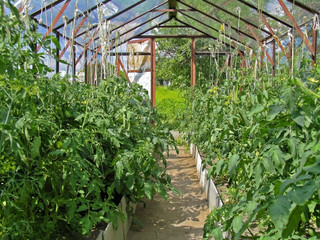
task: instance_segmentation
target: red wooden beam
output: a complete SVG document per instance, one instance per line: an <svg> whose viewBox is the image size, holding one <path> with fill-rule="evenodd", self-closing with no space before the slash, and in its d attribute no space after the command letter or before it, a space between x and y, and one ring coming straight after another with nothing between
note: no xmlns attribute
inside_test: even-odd
<svg viewBox="0 0 320 240"><path fill-rule="evenodd" d="M155 107L155 103L156 85L156 61L155 44L155 40L153 37L151 40L151 102L153 107Z"/></svg>
<svg viewBox="0 0 320 240"><path fill-rule="evenodd" d="M255 33L252 28L249 24L246 24L252 34L256 39L256 40L260 46L262 50L263 53L264 51L268 59L272 65L273 67L274 63L273 60L265 49L265 48L261 42L258 37Z"/></svg>
<svg viewBox="0 0 320 240"><path fill-rule="evenodd" d="M292 28L292 26L279 18L274 16L267 12L261 9L260 9L254 5L250 3L245 0L235 0L253 9L259 13L261 13L266 16L284 25L289 28Z"/></svg>
<svg viewBox="0 0 320 240"><path fill-rule="evenodd" d="M276 71L276 45L275 38L272 42L272 56L274 64L272 67L272 76L275 77Z"/></svg>
<svg viewBox="0 0 320 240"><path fill-rule="evenodd" d="M317 54L317 39L318 35L317 37L318 33L317 35L317 29L315 29L314 25L312 28L312 45L314 52L312 55L312 66L315 66L316 62Z"/></svg>
<svg viewBox="0 0 320 240"><path fill-rule="evenodd" d="M130 82L130 80L125 68L120 58L120 56L117 56L117 63L119 67L118 72L118 76L120 76L120 67L121 67L125 75L128 82Z"/></svg>
<svg viewBox="0 0 320 240"><path fill-rule="evenodd" d="M153 12L191 12L195 10L192 9L155 9L157 10L153 10Z"/></svg>
<svg viewBox="0 0 320 240"><path fill-rule="evenodd" d="M269 35L271 35L270 32L266 31L267 30L262 29L257 25L253 24L252 22L248 21L247 20L242 18L243 17L240 17L225 9L216 4L214 4L214 3L207 0L201 0L204 2L220 10L221 11L225 12L227 14L232 16L237 19L239 19L239 20L244 22L245 23L254 27L257 29L266 33Z"/></svg>
<svg viewBox="0 0 320 240"><path fill-rule="evenodd" d="M88 65L96 58L98 54L102 47L101 44L96 50L94 55L92 57ZM112 49L115 43L115 42L114 40L108 50Z"/></svg>
<svg viewBox="0 0 320 240"><path fill-rule="evenodd" d="M86 49L84 57L85 59L84 69L85 71L85 83L88 83L88 70L87 63L88 53Z"/></svg>
<svg viewBox="0 0 320 240"><path fill-rule="evenodd" d="M59 69L60 65L59 66L59 62L56 58L56 73L59 73ZM60 41L60 36L59 32L56 33L56 37L58 41L59 43ZM57 59L59 57L59 53L60 51L57 47L56 50L56 55Z"/></svg>
<svg viewBox="0 0 320 240"><path fill-rule="evenodd" d="M38 15L43 12L47 11L53 7L59 4L65 0L57 0L57 1L50 3L50 4L43 7L31 14L29 15L32 17L34 17Z"/></svg>
<svg viewBox="0 0 320 240"><path fill-rule="evenodd" d="M191 87L194 87L196 83L196 59L195 55L196 51L196 42L195 38L192 38L191 41Z"/></svg>
<svg viewBox="0 0 320 240"><path fill-rule="evenodd" d="M137 38L141 38L142 35L147 32L153 29L158 27L158 25L160 25L170 21L172 19L167 19L161 22L157 25L151 26L153 27L148 28L142 32L137 34L135 34L129 38L124 40L117 44L117 46L114 46L110 49L115 49L113 48L120 46L126 42L127 42L133 39ZM159 14L158 17L160 16ZM164 12L163 14L165 14Z"/></svg>
<svg viewBox="0 0 320 240"><path fill-rule="evenodd" d="M76 61L76 65L78 64L82 57L84 53L89 47L95 36L99 31L99 27L94 33L90 40L89 41L85 46L83 50Z"/></svg>
<svg viewBox="0 0 320 240"><path fill-rule="evenodd" d="M89 63L88 62L88 66L97 56L102 47L101 45L96 49L95 53L92 57Z"/></svg>
<svg viewBox="0 0 320 240"><path fill-rule="evenodd" d="M315 54L314 50L311 45L308 38L305 36L299 26L295 20L293 16L288 9L284 3L283 0L278 0L279 3L288 17L291 22L297 31L300 36L303 40L303 41L306 45L312 54L313 55Z"/></svg>
<svg viewBox="0 0 320 240"><path fill-rule="evenodd" d="M117 56L117 76L120 77L120 62L119 59L120 61L120 56Z"/></svg>
<svg viewBox="0 0 320 240"><path fill-rule="evenodd" d="M70 46L71 42L72 39L70 38L67 43L66 45L59 55L60 60L68 48ZM86 15L79 24L77 28L76 28L74 32L74 36L76 35L81 28L81 27L84 23L86 20L88 16Z"/></svg>
<svg viewBox="0 0 320 240"><path fill-rule="evenodd" d="M142 43L148 41L150 41L150 38L145 38L147 39L141 39L131 40L130 39L129 44L139 43Z"/></svg>
<svg viewBox="0 0 320 240"><path fill-rule="evenodd" d="M243 53L238 49L239 50L237 50L239 54L242 58L243 62L247 63L245 62L247 62ZM235 42L233 41L231 41L232 45L236 48L237 48L237 46Z"/></svg>
<svg viewBox="0 0 320 240"><path fill-rule="evenodd" d="M91 8L86 10L85 12L85 16L87 16L93 11L97 9L99 5L106 4L112 0L106 0L104 1L99 4L97 4ZM83 14L84 13L79 13L78 15L67 20L66 24L68 24L75 20L76 20L82 16ZM65 24L64 23L54 28L54 30L58 30L63 27L64 27Z"/></svg>
<svg viewBox="0 0 320 240"><path fill-rule="evenodd" d="M150 18L143 22L129 29L124 32L123 32L118 36L116 36L116 37L111 40L114 41L117 39L115 38L120 38L130 32L136 29L137 29L142 26L149 22L151 22L156 19L166 14L167 13L162 13L154 17ZM99 37L98 37L93 40L95 40L99 39ZM156 27L158 27L157 25Z"/></svg>
<svg viewBox="0 0 320 240"><path fill-rule="evenodd" d="M194 10L214 21L216 21L222 24L229 25L228 23L221 20L204 12L199 9L192 6L180 0L176 0L180 3ZM244 35L252 39L254 39L254 37L242 31L236 27L235 27L231 25L230 26L235 32L240 33L243 35Z"/></svg>
<svg viewBox="0 0 320 240"><path fill-rule="evenodd" d="M53 21L51 25L43 37L43 39L45 38L52 32L53 28L59 20L62 15L71 1L72 0L66 0L65 4L62 7L57 15ZM41 45L38 45L37 49L36 50L37 53L40 49L41 47Z"/></svg>
<svg viewBox="0 0 320 240"><path fill-rule="evenodd" d="M188 15L182 12L181 14L197 22L198 23L203 25L208 28L213 30L214 31L227 37L228 38L229 38L235 41L235 42L242 43L240 42L235 38L234 38L228 34L223 33L217 29L209 25L198 19ZM250 47L249 45L248 47L252 49L251 45ZM188 27L187 25L186 27Z"/></svg>
<svg viewBox="0 0 320 240"><path fill-rule="evenodd" d="M289 55L283 46L281 42L277 36L275 34L273 30L264 16L259 12L260 16L262 20L265 24L273 36L274 40L276 40L283 53L284 53L288 60L289 60L290 56Z"/></svg>

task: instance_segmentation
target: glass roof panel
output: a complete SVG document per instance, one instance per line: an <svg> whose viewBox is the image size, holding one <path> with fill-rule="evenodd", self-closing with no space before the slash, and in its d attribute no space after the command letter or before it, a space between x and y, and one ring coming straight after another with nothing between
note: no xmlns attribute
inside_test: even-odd
<svg viewBox="0 0 320 240"><path fill-rule="evenodd" d="M248 3L255 5L258 9L263 10L267 12L273 16L278 18L292 26L292 24L285 12L280 4L277 0L263 0L259 1L243 0ZM283 1L287 8L293 16L295 20L299 25L303 24L313 18L313 14L303 9L302 8L292 4L296 0L291 1L289 0L283 0ZM302 1L300 0L296 2L303 2L314 3L310 5L318 6L320 5L319 0L306 0ZM260 4L257 3L259 2Z"/></svg>
<svg viewBox="0 0 320 240"><path fill-rule="evenodd" d="M252 34L244 22L238 20L237 18L223 12L219 11L217 12L215 7L212 6L207 3L202 1L195 3L195 1L189 0L185 0L182 2L187 3L186 7L190 6L195 9L199 11L203 15L208 17L220 23L226 25L223 27L229 26L233 27L236 31L240 31L240 34L243 35L251 36L252 38ZM252 28L255 33L260 39L264 38L265 35L261 34L260 30L253 27ZM178 6L181 7L182 3ZM200 18L201 19L205 17Z"/></svg>
<svg viewBox="0 0 320 240"><path fill-rule="evenodd" d="M237 32L237 28L232 28L228 26L223 27L220 22L214 20L210 18L205 16L198 12L182 12L181 14L186 16L189 18L202 23L202 25L204 25L208 27L212 32L216 32L219 35L224 35L227 37L231 38L233 41L238 42L242 44L248 44L253 48L258 47L258 46L257 42L253 39L251 39L244 35L243 35L241 39Z"/></svg>
<svg viewBox="0 0 320 240"><path fill-rule="evenodd" d="M168 12L164 13L158 10L169 8L169 1L165 0L81 0L29 0L28 11L39 23L49 26L54 22L54 31L58 30L61 34L71 37L75 29L77 32L76 42L85 45L92 37L97 30L98 22L105 20L110 21L111 31L114 30L111 34L112 39L120 36L119 41L122 42L134 36L144 32L167 19L173 14ZM224 38L229 38L233 41L243 42L255 48L259 46L252 35L256 35L261 40L270 37L270 30L262 20L259 11L261 11L274 32L279 37L286 35L292 24L278 0L261 0L257 1L251 0L179 0L177 8L185 10L177 14L178 18L198 29L197 33L204 32L219 39L221 38L221 28L223 28ZM314 12L320 13L320 0L282 0L297 22L302 28L314 18ZM22 0L16 0L15 4L18 8L21 7ZM189 31L179 29L180 33ZM251 25L252 31L248 28L247 24ZM95 44L100 45L96 38ZM93 37L100 37L98 33ZM84 20L86 13L89 16ZM64 27L66 22L68 27ZM309 8L314 9L313 12ZM76 17L75 21L72 20Z"/></svg>

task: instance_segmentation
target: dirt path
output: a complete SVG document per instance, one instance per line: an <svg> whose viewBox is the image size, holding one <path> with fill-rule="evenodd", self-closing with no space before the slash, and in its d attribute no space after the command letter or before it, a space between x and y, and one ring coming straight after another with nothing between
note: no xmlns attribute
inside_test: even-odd
<svg viewBox="0 0 320 240"><path fill-rule="evenodd" d="M190 155L185 148L179 146L180 152L179 156L172 150L168 159L168 172L172 179L173 186L182 192L183 196L181 196L171 193L169 203L160 197L156 197L154 200L146 201L146 207L145 209L142 204L137 205L136 215L142 224L142 229L133 223L129 232L127 240L198 240L202 239L203 230L202 229L206 218L209 212L205 195L201 189L196 171L195 161Z"/></svg>

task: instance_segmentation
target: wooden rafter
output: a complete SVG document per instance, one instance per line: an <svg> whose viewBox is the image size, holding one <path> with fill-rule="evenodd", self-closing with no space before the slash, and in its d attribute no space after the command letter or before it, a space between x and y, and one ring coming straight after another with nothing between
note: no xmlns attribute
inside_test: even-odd
<svg viewBox="0 0 320 240"><path fill-rule="evenodd" d="M293 16L288 9L284 3L283 0L278 0L279 3L283 9L285 13L288 17L289 19L292 23L294 27L297 31L300 36L303 40L303 41L306 45L310 51L313 56L315 53L315 52L311 45L309 40L303 33L299 26L295 20Z"/></svg>
<svg viewBox="0 0 320 240"><path fill-rule="evenodd" d="M112 39L111 41L115 41L117 37L120 37L119 38L132 31L146 24L147 23L152 21L164 15L166 13L162 13L154 17L147 20L140 24L135 26L136 27L131 28L124 32L120 34L120 35ZM93 39L95 40L99 39L97 38Z"/></svg>
<svg viewBox="0 0 320 240"><path fill-rule="evenodd" d="M53 7L59 4L64 1L66 0L58 0L56 1L55 1L40 9L29 15L32 17L34 17L40 14L42 13L40 12L44 12L49 10Z"/></svg>
<svg viewBox="0 0 320 240"><path fill-rule="evenodd" d="M87 17L86 15L81 21L77 27L74 32L74 35L76 35L81 28L85 21L86 21ZM60 60L70 45L72 40L71 38L70 38L67 43L66 45L59 55Z"/></svg>
<svg viewBox="0 0 320 240"><path fill-rule="evenodd" d="M77 19L81 17L82 16L84 15L81 13L80 13L75 17L73 17L67 20L69 21L65 22L68 24ZM90 13L98 8L98 5L96 5L86 11L85 14L85 16L88 16ZM65 24L61 24L54 29L55 30L57 30L65 26L63 25ZM112 0L106 0L101 3L102 4L106 4Z"/></svg>
<svg viewBox="0 0 320 240"><path fill-rule="evenodd" d="M256 27L255 28L268 34L269 35L271 35L269 31L267 31L264 29L262 29L258 26L249 21L248 21L245 19L236 15L229 11L221 7L216 4L214 4L214 3L207 0L201 0L204 2L220 10L221 11L222 11L231 16L236 18L245 23L252 26L252 27Z"/></svg>
<svg viewBox="0 0 320 240"><path fill-rule="evenodd" d="M262 20L265 24L273 36L274 40L277 41L277 42L283 53L284 53L288 60L290 60L290 57L288 53L287 52L279 39L275 34L273 30L266 19L265 18L260 12L259 14Z"/></svg>
<svg viewBox="0 0 320 240"><path fill-rule="evenodd" d="M111 32L112 32L126 25L143 16L149 13L153 10L162 6L167 3L169 2L167 1L165 2L160 4L145 12L129 20L128 21L121 24L112 29ZM90 31L98 27L98 25L95 25L88 29L89 32ZM79 37L86 33L87 31L85 31L81 33L76 36L77 37Z"/></svg>
<svg viewBox="0 0 320 240"><path fill-rule="evenodd" d="M119 54L117 57L117 63L119 66L120 67L121 67L125 75L128 82L130 82L130 80L127 72L124 66L124 65L121 60ZM120 70L118 73L118 76L120 76Z"/></svg>
<svg viewBox="0 0 320 240"><path fill-rule="evenodd" d="M266 16L284 25L289 28L292 28L292 26L279 18L274 16L263 10L257 8L257 7L250 3L244 0L235 0L253 9L259 13L261 13ZM272 34L271 31L270 33Z"/></svg>
<svg viewBox="0 0 320 240"><path fill-rule="evenodd" d="M247 24L247 26L251 32L252 34L256 39L256 40L260 46L262 50L262 52L264 52L270 62L272 66L274 65L274 61L273 60L266 50L262 43L259 39L255 32L253 30L251 25Z"/></svg>
<svg viewBox="0 0 320 240"><path fill-rule="evenodd" d="M206 27L218 33L219 33L221 32L217 29L197 19L188 15L189 14L181 13L183 15L189 18ZM238 43L245 45L247 44L240 43L236 38L234 38L231 36L222 32L220 33L225 36ZM252 49L254 48L249 45L247 45L247 46Z"/></svg>
<svg viewBox="0 0 320 240"><path fill-rule="evenodd" d="M145 33L152 30L152 29L157 28L157 25L153 26L147 29L140 33L134 35L127 39L120 42L120 44L119 42L117 46L120 46L125 43L133 39L142 37L144 33ZM167 19L159 23L159 25L163 24L170 21L172 19ZM115 47L114 45L112 49L116 48ZM156 37L155 35L154 37Z"/></svg>
<svg viewBox="0 0 320 240"><path fill-rule="evenodd" d="M229 24L219 19L204 12L180 0L176 0L180 3L190 8L195 10L195 11L200 13L200 14L205 16L214 21L218 22L222 24L229 25ZM249 34L246 33L239 29L232 26L230 26L235 32L240 33L243 35L244 35L254 40L255 40L255 38Z"/></svg>
<svg viewBox="0 0 320 240"><path fill-rule="evenodd" d="M91 37L89 41L85 46L83 49L83 50L79 56L75 63L76 66L82 57L84 53L89 47L93 40L95 36L99 31L99 27L94 33L92 37Z"/></svg>
<svg viewBox="0 0 320 240"><path fill-rule="evenodd" d="M188 26L190 26L190 28L194 28L193 29L198 31L202 33L203 34L207 35L213 39L216 40L217 40L219 39L215 37L210 34L206 33L200 29L193 26L179 19L176 19L176 21L177 21L184 24ZM235 49L235 47L227 43L224 43L229 47Z"/></svg>
<svg viewBox="0 0 320 240"><path fill-rule="evenodd" d="M65 4L63 6L60 10L56 17L54 19L51 25L43 37L44 40L52 31L54 27L64 12L71 1L72 0L66 0ZM42 45L39 45L36 50L37 53L40 50L41 46Z"/></svg>
<svg viewBox="0 0 320 240"><path fill-rule="evenodd" d="M183 34L166 34L162 35L143 35L139 37L148 38L153 38L151 37L157 38L161 38L159 39L164 38L212 38L211 36L205 35L199 35Z"/></svg>

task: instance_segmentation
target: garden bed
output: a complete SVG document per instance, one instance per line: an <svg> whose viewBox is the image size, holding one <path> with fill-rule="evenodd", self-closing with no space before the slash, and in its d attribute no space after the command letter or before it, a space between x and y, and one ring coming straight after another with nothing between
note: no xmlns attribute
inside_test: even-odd
<svg viewBox="0 0 320 240"><path fill-rule="evenodd" d="M97 240L125 240L127 239L127 235L131 225L132 219L132 214L134 214L136 208L136 204L131 203L124 197L123 196L119 204L119 208L125 215L125 220L126 221L122 222L119 217L118 223L118 227L116 228L113 223L108 224L108 225L104 231L100 232L99 236L98 236Z"/></svg>
<svg viewBox="0 0 320 240"><path fill-rule="evenodd" d="M194 158L196 162L196 165L198 176L200 180L200 184L202 189L205 193L207 198L208 203L209 211L211 211L215 208L220 207L224 205L220 192L219 187L216 186L212 178L208 178L208 170L205 168L203 168L202 159L200 152L197 146L191 143L190 146L190 152L191 154ZM227 233L229 232L225 232L224 235L225 238L229 236L229 240L232 237Z"/></svg>

